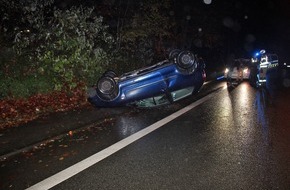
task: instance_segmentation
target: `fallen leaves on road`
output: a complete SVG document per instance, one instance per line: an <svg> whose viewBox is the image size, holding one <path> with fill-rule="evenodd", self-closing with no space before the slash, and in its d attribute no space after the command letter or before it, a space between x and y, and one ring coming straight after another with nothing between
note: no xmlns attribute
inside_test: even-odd
<svg viewBox="0 0 290 190"><path fill-rule="evenodd" d="M26 99L12 99L14 98L8 99L0 100L0 129L16 126L26 123L46 114L50 113L70 110L87 104L86 95L82 87L79 87L74 89L69 92L59 91L53 92L49 94L37 94Z"/></svg>

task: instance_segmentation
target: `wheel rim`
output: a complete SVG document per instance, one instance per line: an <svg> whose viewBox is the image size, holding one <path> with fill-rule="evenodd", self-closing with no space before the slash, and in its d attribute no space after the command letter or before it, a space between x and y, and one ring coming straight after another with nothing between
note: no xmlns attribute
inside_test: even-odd
<svg viewBox="0 0 290 190"><path fill-rule="evenodd" d="M194 67L195 60L194 55L192 53L188 52L182 52L178 55L178 59L177 62L180 67L184 69L188 69L192 67L193 65Z"/></svg>
<svg viewBox="0 0 290 190"><path fill-rule="evenodd" d="M103 77L98 83L98 88L100 92L107 95L108 94L109 94L113 93L116 85L114 80L112 78L108 77Z"/></svg>
<svg viewBox="0 0 290 190"><path fill-rule="evenodd" d="M111 101L117 97L119 92L119 89L117 84L113 78L108 76L105 76L100 78L97 84L97 93L98 97L105 101Z"/></svg>

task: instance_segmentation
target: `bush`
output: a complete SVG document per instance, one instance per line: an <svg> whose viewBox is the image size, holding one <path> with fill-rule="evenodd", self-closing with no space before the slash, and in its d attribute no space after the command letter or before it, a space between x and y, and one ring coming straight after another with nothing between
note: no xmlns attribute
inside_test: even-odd
<svg viewBox="0 0 290 190"><path fill-rule="evenodd" d="M9 98L22 98L22 97L26 98L34 94L39 94L37 93L45 94L51 92L53 89L53 85L51 84L51 80L45 76L36 76L38 77L32 76L26 76L20 80L13 78L5 78L0 79L0 99Z"/></svg>
<svg viewBox="0 0 290 190"><path fill-rule="evenodd" d="M172 38L172 34L168 31L174 26L174 22L170 18L168 14L170 7L170 2L167 0L155 1L157 0L150 0L144 4L140 4L138 11L136 11L131 20L122 31L122 49L129 53L132 57L130 58L139 59L140 64L141 63L144 65L148 65L152 63L152 61L158 61L155 59L165 59L165 54L164 40L167 38Z"/></svg>
<svg viewBox="0 0 290 190"><path fill-rule="evenodd" d="M78 82L85 82L88 84L92 83L102 73L104 69L111 61L110 51L114 42L113 38L107 31L108 27L103 24L102 17L98 17L94 15L93 8L76 7L72 7L68 10L63 10L53 7L53 1L48 1L44 4L41 0L32 0L28 1L20 1L18 8L14 2L13 4L15 11L19 11L22 18L15 36L13 47L18 56L26 59L26 64L16 63L18 68L25 74L24 70L29 70L28 75L32 75L39 79L39 75L45 75L51 78L55 90L60 90L67 86L70 89L75 87ZM6 17L7 21L10 18ZM26 26L25 28L20 26Z"/></svg>

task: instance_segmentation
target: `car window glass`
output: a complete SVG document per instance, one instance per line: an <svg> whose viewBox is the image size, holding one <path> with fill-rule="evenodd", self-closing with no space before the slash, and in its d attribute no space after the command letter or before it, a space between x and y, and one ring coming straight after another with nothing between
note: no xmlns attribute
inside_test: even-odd
<svg viewBox="0 0 290 190"><path fill-rule="evenodd" d="M165 94L161 94L163 95L148 98L144 99L141 100L134 103L136 106L141 107L152 107L168 104L170 103L166 95Z"/></svg>
<svg viewBox="0 0 290 190"><path fill-rule="evenodd" d="M173 101L176 101L188 96L191 95L194 89L194 87L188 87L190 88L186 88L179 90L171 92L171 94Z"/></svg>

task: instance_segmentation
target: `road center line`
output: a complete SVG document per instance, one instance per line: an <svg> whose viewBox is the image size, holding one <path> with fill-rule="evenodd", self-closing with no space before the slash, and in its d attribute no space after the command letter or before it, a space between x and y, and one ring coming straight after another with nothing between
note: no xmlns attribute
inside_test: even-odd
<svg viewBox="0 0 290 190"><path fill-rule="evenodd" d="M178 117L187 112L206 101L214 96L221 90L217 90L217 91L206 96L202 98L174 113L143 129L124 139L95 154L69 167L61 171L50 177L49 177L30 187L26 190L44 190L49 189L72 177L77 174L104 159L118 151L134 142L152 132L168 123Z"/></svg>

